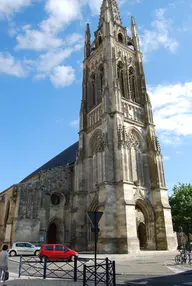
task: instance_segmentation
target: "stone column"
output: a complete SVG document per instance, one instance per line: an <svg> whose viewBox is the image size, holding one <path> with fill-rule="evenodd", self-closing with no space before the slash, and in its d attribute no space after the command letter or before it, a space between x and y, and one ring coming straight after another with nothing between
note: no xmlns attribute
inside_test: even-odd
<svg viewBox="0 0 192 286"><path fill-rule="evenodd" d="M116 189L117 203L117 232L118 240L117 245L118 253L124 253L135 252L139 251L139 243L137 235L136 218L135 207L135 203L133 195L133 184L129 183L119 183Z"/></svg>
<svg viewBox="0 0 192 286"><path fill-rule="evenodd" d="M156 221L155 225L156 229L156 238L157 250L176 250L177 247L176 236L173 231L171 212L170 206L168 201L168 197L167 190L165 189L157 189L153 191L152 195L154 204L154 208Z"/></svg>
<svg viewBox="0 0 192 286"><path fill-rule="evenodd" d="M99 185L99 211L101 210L103 211L103 215L100 222L99 221L99 226L100 230L98 242L98 252L101 253L113 253L111 254L117 253L117 242L116 221L115 219L116 215L116 204L115 187L114 185L106 183Z"/></svg>

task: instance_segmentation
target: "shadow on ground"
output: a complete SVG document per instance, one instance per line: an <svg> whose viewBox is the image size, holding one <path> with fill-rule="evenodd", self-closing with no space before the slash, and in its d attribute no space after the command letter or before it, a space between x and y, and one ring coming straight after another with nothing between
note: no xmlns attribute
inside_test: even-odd
<svg viewBox="0 0 192 286"><path fill-rule="evenodd" d="M177 274L169 275L158 277L152 277L148 278L148 277L140 279L136 279L132 280L128 278L127 281L123 281L125 282L117 285L129 285L127 286L136 285L157 286L177 286L192 285L192 270L184 272Z"/></svg>

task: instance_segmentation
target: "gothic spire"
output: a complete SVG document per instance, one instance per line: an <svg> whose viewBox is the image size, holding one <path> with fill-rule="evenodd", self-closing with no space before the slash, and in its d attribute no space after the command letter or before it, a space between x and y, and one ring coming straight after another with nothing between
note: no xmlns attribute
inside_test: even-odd
<svg viewBox="0 0 192 286"><path fill-rule="evenodd" d="M139 37L138 36L136 25L134 17L132 15L131 20L131 27L133 42L136 50L139 51L140 51Z"/></svg>
<svg viewBox="0 0 192 286"><path fill-rule="evenodd" d="M90 54L90 46L91 36L89 24L87 23L85 35L85 39L84 50L84 57L87 58Z"/></svg>
<svg viewBox="0 0 192 286"><path fill-rule="evenodd" d="M100 15L99 26L100 26L104 23L102 22L107 22L112 21L117 24L122 25L122 21L121 21L119 9L117 4L116 0L103 0L101 8Z"/></svg>

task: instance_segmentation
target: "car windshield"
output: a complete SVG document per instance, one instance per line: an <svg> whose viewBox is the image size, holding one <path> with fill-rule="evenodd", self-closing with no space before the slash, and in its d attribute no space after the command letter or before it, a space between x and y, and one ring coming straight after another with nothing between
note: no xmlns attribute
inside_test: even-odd
<svg viewBox="0 0 192 286"><path fill-rule="evenodd" d="M66 247L68 246L63 245L66 251L67 249L69 252L70 248Z"/></svg>

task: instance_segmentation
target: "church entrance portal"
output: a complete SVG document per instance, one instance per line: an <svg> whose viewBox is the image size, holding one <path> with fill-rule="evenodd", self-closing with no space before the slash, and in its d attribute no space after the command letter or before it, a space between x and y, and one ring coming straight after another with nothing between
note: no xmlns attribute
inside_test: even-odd
<svg viewBox="0 0 192 286"><path fill-rule="evenodd" d="M140 249L144 249L146 248L147 240L146 231L146 227L145 223L140 222L137 228L137 232L140 245Z"/></svg>
<svg viewBox="0 0 192 286"><path fill-rule="evenodd" d="M57 227L55 223L52 223L49 227L47 233L47 240L48 244L55 244L56 242L56 237Z"/></svg>
<svg viewBox="0 0 192 286"><path fill-rule="evenodd" d="M47 231L47 243L50 244L60 243L64 243L64 233L63 222L58 219L54 219L49 225Z"/></svg>
<svg viewBox="0 0 192 286"><path fill-rule="evenodd" d="M145 217L141 209L137 206L136 207L136 218L137 230L137 234L140 246L140 249L146 249L147 247L147 236L146 221Z"/></svg>

